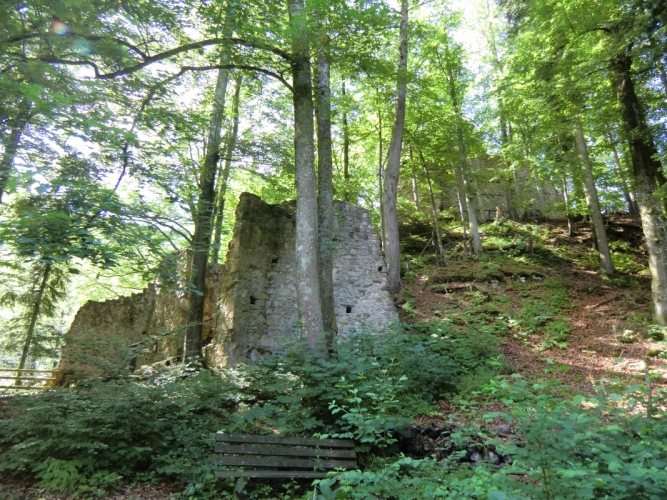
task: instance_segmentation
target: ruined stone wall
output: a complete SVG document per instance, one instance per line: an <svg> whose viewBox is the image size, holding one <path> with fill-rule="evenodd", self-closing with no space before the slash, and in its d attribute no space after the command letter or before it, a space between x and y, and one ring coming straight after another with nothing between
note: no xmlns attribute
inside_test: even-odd
<svg viewBox="0 0 667 500"><path fill-rule="evenodd" d="M237 207L235 228L222 274L213 342L205 350L207 362L213 366L227 366L261 359L267 353L278 352L298 336L294 250L295 246L295 223L293 205L285 204L279 206L269 205L256 196L244 192ZM333 277L335 309L340 338L362 329L380 331L399 318L386 286L386 269L379 239L366 210L344 202L335 202L336 217L335 236L331 243L334 265Z"/></svg>
<svg viewBox="0 0 667 500"><path fill-rule="evenodd" d="M154 287L148 287L143 292L102 302L88 301L77 313L69 331L68 338L62 349L59 368L71 372L72 378L87 378L116 375L126 367L131 354L130 347L149 338L149 327L154 312L156 295Z"/></svg>
<svg viewBox="0 0 667 500"><path fill-rule="evenodd" d="M544 205L540 207L541 203L535 179L531 171L523 165L516 166L512 193L508 192L507 181L498 179L498 172L501 167L496 159L486 156L470 159L471 170L477 181L476 186L479 190L478 195L473 197L475 204L485 220L491 220L495 218L496 207L503 209L504 216L509 217L509 205L517 210L520 216L531 216L539 214L548 217L557 217L562 216L557 207L562 201L562 194L549 181L540 181ZM440 201L443 208L455 208L458 213L458 201L456 188L452 186L446 189L442 193Z"/></svg>
<svg viewBox="0 0 667 500"><path fill-rule="evenodd" d="M62 349L59 367L70 372L69 379L101 377L115 375L126 369L130 362L137 367L159 361L176 358L182 355L189 302L184 282L179 282L170 287L159 287L153 284L140 293L101 302L89 301L80 308L68 332L68 338ZM214 307L217 301L218 284L220 276L220 265L210 263L208 269L202 341L206 343L210 341L212 334ZM183 251L180 261L180 275L187 269L188 254Z"/></svg>
<svg viewBox="0 0 667 500"><path fill-rule="evenodd" d="M268 205L255 195L243 193L236 211L236 223L224 266L209 264L203 333L204 353L209 366L230 366L242 362L258 361L268 353L278 353L299 336L296 300L295 235L294 203ZM183 282L170 289L152 285L142 293L106 302L88 302L79 310L71 328L69 341L63 349L61 364L63 368L74 369L78 377L107 376L112 366L118 371L127 366L128 357L141 350L135 361L137 366L176 357L181 354L187 319L188 299ZM366 211L349 203L335 202L335 235L330 244L333 260L334 303L340 338L363 329L380 332L399 318L386 286L386 268L378 237ZM180 260L188 262L185 252Z"/></svg>

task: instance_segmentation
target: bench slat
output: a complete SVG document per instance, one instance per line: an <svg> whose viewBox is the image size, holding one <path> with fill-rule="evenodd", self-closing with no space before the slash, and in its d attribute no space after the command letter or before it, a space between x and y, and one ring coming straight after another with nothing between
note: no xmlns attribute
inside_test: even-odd
<svg viewBox="0 0 667 500"><path fill-rule="evenodd" d="M356 461L344 460L299 459L295 459L278 457L230 457L224 456L215 461L217 464L227 466L237 466L291 468L326 469L344 468L349 469L355 469L357 466Z"/></svg>
<svg viewBox="0 0 667 500"><path fill-rule="evenodd" d="M354 448L354 442L351 440L337 439L322 439L310 438L288 437L283 437L272 435L242 435L226 434L219 432L216 435L216 441L236 443L273 444L283 445L312 446L339 448Z"/></svg>
<svg viewBox="0 0 667 500"><path fill-rule="evenodd" d="M327 472L301 471L273 471L251 470L237 470L235 471L215 471L215 477L220 478L240 477L257 478L290 478L294 477L309 478L323 478L327 477Z"/></svg>
<svg viewBox="0 0 667 500"><path fill-rule="evenodd" d="M315 457L338 458L356 458L356 454L354 449L320 449L311 447L307 448L303 447L283 446L249 445L235 445L215 444L215 453L246 455L292 456L297 457Z"/></svg>

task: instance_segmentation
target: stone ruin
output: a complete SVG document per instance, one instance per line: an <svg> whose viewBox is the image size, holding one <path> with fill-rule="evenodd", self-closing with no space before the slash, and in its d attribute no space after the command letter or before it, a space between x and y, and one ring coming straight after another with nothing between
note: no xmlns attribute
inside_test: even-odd
<svg viewBox="0 0 667 500"><path fill-rule="evenodd" d="M497 174L502 170L499 159L484 155L470 159L470 168L477 180L474 184L474 202L478 211L477 218L482 221L494 220L499 208L503 217L510 218L510 210L515 211L517 216L523 219L537 217L558 218L563 216L562 209L563 198L562 192L558 189L548 180L538 180L534 172L525 166L517 165L513 177L513 186L511 191L506 181ZM442 208L453 208L458 213L458 199L455 185L444 188L439 199Z"/></svg>
<svg viewBox="0 0 667 500"><path fill-rule="evenodd" d="M299 336L296 305L294 202L270 206L255 195L242 193L236 212L236 222L224 265L209 265L203 334L204 354L208 366L233 366L239 363L254 362L271 353L279 353ZM78 312L70 329L69 340L62 350L60 367L74 372L76 377L101 376L125 367L129 348L142 351L131 362L137 366L163 361L167 362L181 355L188 304L187 293L152 284L141 293L104 302L89 301ZM346 202L335 202L336 228L330 245L333 256L334 301L339 337L344 338L361 329L380 333L398 320L398 314L387 288L386 267L379 239L366 210Z"/></svg>

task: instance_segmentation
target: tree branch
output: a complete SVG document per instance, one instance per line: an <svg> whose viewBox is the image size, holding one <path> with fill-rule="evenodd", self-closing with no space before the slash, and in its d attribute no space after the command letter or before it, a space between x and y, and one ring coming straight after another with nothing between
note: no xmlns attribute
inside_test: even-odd
<svg viewBox="0 0 667 500"><path fill-rule="evenodd" d="M271 46L247 41L243 39L233 38L213 38L180 46L150 57L143 58L142 62L130 67L110 73L103 74L98 77L100 79L110 79L133 73L155 62L158 62L179 54L188 51L225 43L230 43L234 45L239 45L244 47L268 51L291 63L292 58L291 54Z"/></svg>

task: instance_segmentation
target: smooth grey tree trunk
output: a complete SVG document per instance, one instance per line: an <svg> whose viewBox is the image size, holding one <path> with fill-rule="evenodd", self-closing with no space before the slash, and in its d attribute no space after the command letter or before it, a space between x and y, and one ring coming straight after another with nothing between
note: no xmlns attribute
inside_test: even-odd
<svg viewBox="0 0 667 500"><path fill-rule="evenodd" d="M568 228L568 237L574 237L575 233L574 232L573 220L572 215L570 212L569 193L568 195L567 181L565 173L563 173L562 185L563 189L563 195L565 206L565 211L567 220Z"/></svg>
<svg viewBox="0 0 667 500"><path fill-rule="evenodd" d="M324 351L325 343L320 295L319 270L317 183L314 165L314 126L312 90L312 76L308 35L308 24L304 11L304 0L288 0L288 4L292 33L292 68L293 84L295 167L297 201L296 206L296 260L297 308L304 338L312 349Z"/></svg>
<svg viewBox="0 0 667 500"><path fill-rule="evenodd" d="M508 211L508 216L511 220L515 219L514 201L513 200L515 192L512 181L514 176L513 177L514 167L510 161L506 161L507 174L506 175L506 196ZM500 118L501 141L503 148L508 148L510 143L508 131L508 123L503 113L501 113Z"/></svg>
<svg viewBox="0 0 667 500"><path fill-rule="evenodd" d="M18 367L18 370L23 370L25 366L34 334L38 318L39 318L43 298L47 287L48 281L51 271L51 264L46 264L44 270L32 312L30 322L24 343L21 356ZM15 385L20 385L20 381L16 380ZM20 372L17 373L20 377Z"/></svg>
<svg viewBox="0 0 667 500"><path fill-rule="evenodd" d="M237 73L235 80L235 90L232 103L232 125L228 135L227 145L225 149L224 166L218 178L217 198L215 214L215 224L211 262L219 263L220 250L222 235L222 228L224 221L225 198L229 180L231 173L232 159L236 146L238 138L239 120L240 95L243 79L243 73Z"/></svg>
<svg viewBox="0 0 667 500"><path fill-rule="evenodd" d="M215 182L220 154L222 124L224 119L226 93L229 77L229 71L225 69L219 69L217 78L207 140L205 157L200 173L199 185L200 189L196 212L194 217L195 229L192 241L191 282L192 289L189 294L189 305L187 317L187 327L184 340L183 355L184 363L202 356L202 337L205 295L206 291L206 273L211 244L213 220L215 211L215 199L216 195ZM228 56L224 47L221 57L221 65L226 64Z"/></svg>
<svg viewBox="0 0 667 500"><path fill-rule="evenodd" d="M447 260L443 245L440 224L431 182L425 159L421 150L419 153L424 172L427 182L430 198L432 212L434 220L434 224L436 232L437 245L441 258L441 262L443 266L447 266Z"/></svg>
<svg viewBox="0 0 667 500"><path fill-rule="evenodd" d="M627 175L621 163L616 145L610 132L607 135L608 142L612 150L612 154L614 159L614 164L616 172L619 178L626 203L630 215L637 215L636 202L628 184Z"/></svg>
<svg viewBox="0 0 667 500"><path fill-rule="evenodd" d="M349 128L347 114L345 107L342 116L343 142L343 164L344 180L347 181L350 179L349 166L349 153L350 145ZM345 81L343 78L342 83L342 96L345 97L346 95L346 90Z"/></svg>
<svg viewBox="0 0 667 500"><path fill-rule="evenodd" d="M22 135L30 119L32 104L27 98L22 98L18 105L18 112L15 118L8 123L10 131L4 143L4 152L0 162L0 203L2 202L2 198L6 190L9 179L14 167L14 163L19 147Z"/></svg>
<svg viewBox="0 0 667 500"><path fill-rule="evenodd" d="M329 37L323 34L320 39L322 45L318 54L317 95L317 140L318 162L318 204L319 226L319 253L320 291L322 306L322 316L323 326L326 337L326 344L328 351L333 347L337 330L334 302L333 275L334 237L333 175L332 154L330 66Z"/></svg>
<svg viewBox="0 0 667 500"><path fill-rule="evenodd" d="M479 232L475 205L473 200L472 183L470 178L466 151L462 125L463 118L459 107L454 74L452 67L448 48L446 48L446 59L445 63L450 94L452 101L452 106L456 121L456 132L459 161L459 170L463 185L463 190L472 240L473 250L476 255L481 255L483 251Z"/></svg>
<svg viewBox="0 0 667 500"><path fill-rule="evenodd" d="M484 213L484 202L477 178L477 174L470 163L468 163L469 170L469 174L475 194L476 198L476 207L479 213L479 220L483 221L485 220Z"/></svg>
<svg viewBox="0 0 667 500"><path fill-rule="evenodd" d="M415 171L413 155L412 147L409 145L409 152L411 172L411 184L413 199L415 206L415 210L420 211L421 210L420 205L416 175Z"/></svg>
<svg viewBox="0 0 667 500"><path fill-rule="evenodd" d="M586 199L589 209L598 249L601 269L606 276L612 276L615 272L610 251L603 218L601 213L597 191L593 175L586 142L583 132L582 126L579 118L575 116L573 119L573 130L577 151L579 156L582 169L582 174Z"/></svg>
<svg viewBox="0 0 667 500"><path fill-rule="evenodd" d="M657 188L657 174L661 169L661 165L657 158L657 150L644 116L643 109L636 93L632 76L632 59L628 51L620 54L612 60L613 83L620 103L622 117L628 134L630 152L640 215L648 253L654 315L654 321L661 326L667 326L667 224L662 210L661 201L655 192Z"/></svg>
<svg viewBox="0 0 667 500"><path fill-rule="evenodd" d="M382 111L380 107L379 96L379 91L376 87L376 93L378 96L378 188L380 204L380 214L381 218L380 223L380 236L382 248L384 249L384 193L383 189L384 171L384 167L383 160L384 162L383 149L383 130Z"/></svg>
<svg viewBox="0 0 667 500"><path fill-rule="evenodd" d="M390 292L395 293L400 289L400 253L397 208L397 196L406 108L407 80L408 34L408 0L401 0L401 12L397 95L394 122L388 151L384 187L384 250L386 258L388 271L388 288Z"/></svg>
<svg viewBox="0 0 667 500"><path fill-rule="evenodd" d="M544 214L545 201L543 188L541 179L540 179L537 171L537 167L534 162L532 166L532 171L535 182L536 188L538 195L538 204L539 204L538 208L541 214Z"/></svg>
<svg viewBox="0 0 667 500"><path fill-rule="evenodd" d="M461 174L459 165L454 162L451 165L453 173L455 178L457 199L459 211L461 219L464 238L464 240L467 239L467 211L465 207L465 195L464 190L463 179Z"/></svg>

